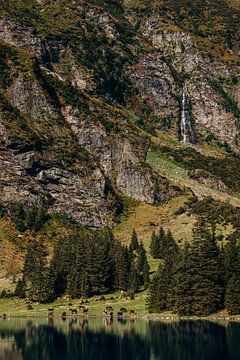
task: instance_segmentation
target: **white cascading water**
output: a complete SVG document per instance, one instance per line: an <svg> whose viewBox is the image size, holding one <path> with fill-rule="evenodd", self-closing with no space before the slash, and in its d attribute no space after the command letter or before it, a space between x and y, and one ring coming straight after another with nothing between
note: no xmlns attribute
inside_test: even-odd
<svg viewBox="0 0 240 360"><path fill-rule="evenodd" d="M186 92L184 88L183 91L182 95L181 118L180 129L181 135L181 139L184 144L186 144L189 140L189 142L193 142L195 138L194 132L193 130L189 112L188 105L186 97Z"/></svg>
<svg viewBox="0 0 240 360"><path fill-rule="evenodd" d="M186 112L186 99L185 90L183 90L182 99L181 117L180 129L181 133L181 138L184 144L185 143L187 142L187 135Z"/></svg>

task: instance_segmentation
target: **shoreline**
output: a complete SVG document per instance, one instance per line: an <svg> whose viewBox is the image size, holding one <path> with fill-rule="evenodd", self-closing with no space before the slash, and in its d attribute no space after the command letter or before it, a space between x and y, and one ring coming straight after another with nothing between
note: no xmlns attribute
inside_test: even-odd
<svg viewBox="0 0 240 360"><path fill-rule="evenodd" d="M172 321L170 322L179 321L223 321L232 322L230 321L236 322L240 322L240 315L234 316L215 316L211 315L207 316L180 316L176 315L172 316L171 315L167 316L168 315L164 316L160 314L156 314L152 315L150 314L142 317L142 319L152 321Z"/></svg>
<svg viewBox="0 0 240 360"><path fill-rule="evenodd" d="M176 316L166 315L164 316L160 314L155 314L153 315L150 314L146 315L137 315L132 317L128 315L127 316L119 317L117 315L113 315L112 319L117 320L117 319L128 320L135 320L158 321L166 321L170 322L189 321L215 321L236 322L240 322L240 316L226 316L222 317L218 316L180 316L174 315ZM64 321L70 319L92 319L96 318L103 319L109 319L109 316L105 316L95 313L97 314L91 314L85 315L81 314L75 315L67 315L63 319L59 314L49 319L50 320L60 320ZM28 314L12 315L14 314L6 314L5 318L2 313L0 316L0 320L17 319L48 319L48 316L41 313L37 314L35 313L34 315Z"/></svg>
<svg viewBox="0 0 240 360"><path fill-rule="evenodd" d="M111 300L110 298L96 302L97 297L91 298L88 302L83 304L77 299L69 300L61 298L52 303L48 304L33 303L30 310L25 299L14 298L4 299L0 299L0 319L2 319L3 315L8 318L23 318L34 319L41 318L45 319L52 315L56 319L61 319L64 313L67 319L75 318L82 319L87 318L107 318L103 312L105 311L107 307L111 307L113 312L114 319L121 318L121 308L125 308L127 312L122 312L122 319L140 319L150 321L170 321L174 322L181 321L213 321L236 322L240 322L240 314L236 315L230 315L224 310L218 313L214 313L207 316L181 316L175 313L170 312L154 313L147 313L147 310L145 306L145 297L143 293L136 296L135 300L123 299L117 299ZM84 306L89 309L87 313L83 313L81 307ZM70 313L73 309L77 313ZM109 317L110 314L106 315Z"/></svg>

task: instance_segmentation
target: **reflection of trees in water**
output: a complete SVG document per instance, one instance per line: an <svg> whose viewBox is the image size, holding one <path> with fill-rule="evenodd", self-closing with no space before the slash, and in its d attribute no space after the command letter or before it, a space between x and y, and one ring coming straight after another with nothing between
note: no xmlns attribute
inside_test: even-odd
<svg viewBox="0 0 240 360"><path fill-rule="evenodd" d="M23 359L20 352L16 348L14 345L15 344L9 344L7 348L2 349L0 345L0 360L23 360Z"/></svg>
<svg viewBox="0 0 240 360"><path fill-rule="evenodd" d="M125 329L120 332L109 331L109 329L93 330L89 329L87 322L73 320L69 322L67 334L53 326L45 325L38 326L28 323L26 327L19 330L4 329L0 329L0 360L104 360L151 360L151 352L157 360L240 360L240 324L230 324L226 327L222 325L205 321L188 321L172 323L154 322L150 322L148 331L145 338L137 333L134 327ZM8 343L10 339L8 346L4 345Z"/></svg>
<svg viewBox="0 0 240 360"><path fill-rule="evenodd" d="M16 346L19 352L23 356L20 358L16 358L16 360L90 360L113 360L150 360L150 350L147 344L141 336L136 333L133 329L120 335L112 333L108 333L103 329L97 332L86 329L84 331L70 327L67 335L51 326L32 326L30 323L25 330L13 331ZM11 360L15 360L12 356ZM5 358L0 360L6 360Z"/></svg>
<svg viewBox="0 0 240 360"><path fill-rule="evenodd" d="M0 360L22 360L22 357L18 350L11 344L8 349L1 349L0 347Z"/></svg>
<svg viewBox="0 0 240 360"><path fill-rule="evenodd" d="M240 359L240 324L236 323L232 323L228 326L227 333L227 340L230 356L231 359L238 360Z"/></svg>
<svg viewBox="0 0 240 360"><path fill-rule="evenodd" d="M0 328L0 360L22 360L22 358L21 354L18 350L15 342L15 338L13 333L11 330L7 329L6 328L3 332Z"/></svg>
<svg viewBox="0 0 240 360"><path fill-rule="evenodd" d="M170 359L179 360L191 359L198 360L210 360L214 359L219 360L227 360L240 359L235 354L239 354L240 346L239 338L240 338L239 326L233 324L225 327L218 324L206 321L184 321L173 323L149 322L149 341L150 342L152 351L157 359L166 360Z"/></svg>
<svg viewBox="0 0 240 360"><path fill-rule="evenodd" d="M106 333L104 330L100 332L93 332L88 330L84 333L74 330L69 333L68 338L71 351L71 359L78 360L81 353L81 360L93 360L97 359L102 360L112 359L117 360L130 360L134 359L139 360L150 360L150 349L144 339L133 330L127 331L123 334L119 335L111 333Z"/></svg>

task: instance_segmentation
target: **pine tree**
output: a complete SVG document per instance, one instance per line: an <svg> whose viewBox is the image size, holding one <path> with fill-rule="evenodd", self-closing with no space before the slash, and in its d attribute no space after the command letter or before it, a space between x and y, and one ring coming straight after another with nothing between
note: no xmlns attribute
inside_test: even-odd
<svg viewBox="0 0 240 360"><path fill-rule="evenodd" d="M91 295L96 294L103 294L111 290L112 290L114 282L114 274L112 273L113 265L113 261L110 250L111 246L102 233L99 233L92 237L86 242L86 268L88 275L90 290Z"/></svg>
<svg viewBox="0 0 240 360"><path fill-rule="evenodd" d="M74 244L74 251L72 255L72 260L69 269L67 277L67 293L73 298L87 297L91 294L90 288L90 284L88 272L88 259L87 248L86 244L88 240L88 237L82 231L77 238Z"/></svg>
<svg viewBox="0 0 240 360"><path fill-rule="evenodd" d="M140 275L136 268L136 266L134 262L131 262L130 267L130 271L128 279L128 290L132 292L133 293L137 292L139 288L140 282Z"/></svg>
<svg viewBox="0 0 240 360"><path fill-rule="evenodd" d="M55 300L56 298L54 292L53 281L51 268L49 265L46 270L46 273L44 285L44 297L42 301L42 302L47 303L49 303Z"/></svg>
<svg viewBox="0 0 240 360"><path fill-rule="evenodd" d="M185 243L184 248L180 250L177 258L173 266L172 279L169 291L168 299L170 308L175 311L180 315L192 315L192 310L194 299L193 288L195 279L194 278L194 269L192 268L192 264L190 260L190 245L187 243Z"/></svg>
<svg viewBox="0 0 240 360"><path fill-rule="evenodd" d="M165 246L161 248L162 256L164 259L163 263L159 267L157 272L153 278L150 284L147 299L147 306L150 312L159 312L164 311L169 309L170 307L171 298L170 293L172 289L172 279L173 267L179 253L179 249L173 238L173 236L169 230L166 236L162 228L161 233L162 244Z"/></svg>
<svg viewBox="0 0 240 360"><path fill-rule="evenodd" d="M169 229L167 233L165 236L165 244L163 254L162 253L163 259L166 257L171 256L172 259L175 260L173 259L177 256L179 249L179 248L173 237L173 236L170 230Z"/></svg>
<svg viewBox="0 0 240 360"><path fill-rule="evenodd" d="M80 289L79 279L80 279L79 269L78 269L76 260L77 254L74 258L72 262L72 265L69 272L67 276L67 293L72 299L77 298L79 297Z"/></svg>
<svg viewBox="0 0 240 360"><path fill-rule="evenodd" d="M66 291L69 278L68 278L75 255L75 250L77 241L76 236L72 236L67 239L65 238L59 238L55 245L54 244L53 254L50 265L52 281L53 294L54 298L56 298L63 295Z"/></svg>
<svg viewBox="0 0 240 360"><path fill-rule="evenodd" d="M100 266L99 278L100 280L101 288L98 292L103 294L111 291L113 287L111 269L112 271L112 260L110 254L110 245L106 240L106 238L102 238L99 243L100 243L99 249L98 256L100 256L100 261L101 259Z"/></svg>
<svg viewBox="0 0 240 360"><path fill-rule="evenodd" d="M223 304L223 294L222 271L221 256L215 240L206 227L204 223L200 220L195 228L193 232L193 240L189 250L182 256L175 274L175 286L172 287L172 298L175 303L175 306L178 312L182 315L207 315L220 309Z"/></svg>
<svg viewBox="0 0 240 360"><path fill-rule="evenodd" d="M225 246L223 250L223 258L224 268L225 282L226 286L233 273L237 270L238 270L239 264L239 249L237 245L237 241L235 236L232 236L229 241Z"/></svg>
<svg viewBox="0 0 240 360"><path fill-rule="evenodd" d="M128 248L123 246L119 243L116 246L115 254L114 258L115 264L115 271L114 288L117 290L121 290L126 291L128 287L128 279L130 271Z"/></svg>
<svg viewBox="0 0 240 360"><path fill-rule="evenodd" d="M150 244L150 253L154 259L160 259L161 255L161 243L160 236L157 236L155 232L155 230L152 234Z"/></svg>
<svg viewBox="0 0 240 360"><path fill-rule="evenodd" d="M26 282L24 278L20 279L17 282L15 290L14 295L20 298L21 298L21 299L26 297Z"/></svg>
<svg viewBox="0 0 240 360"><path fill-rule="evenodd" d="M103 240L106 244L107 258L107 262L105 263L108 275L106 281L105 280L105 285L109 292L114 290L115 276L116 270L115 266L116 246L117 242L115 238L111 229L107 228L107 229L103 231Z"/></svg>
<svg viewBox="0 0 240 360"><path fill-rule="evenodd" d="M146 251L142 242L138 245L137 254L136 271L139 275L139 285L142 285L146 288L148 286L149 282L149 272L150 268L147 260Z"/></svg>
<svg viewBox="0 0 240 360"><path fill-rule="evenodd" d="M137 250L138 246L139 246L137 234L135 230L135 228L132 233L130 247L130 249L134 251Z"/></svg>
<svg viewBox="0 0 240 360"><path fill-rule="evenodd" d="M46 258L47 256L47 252L44 243L41 241L35 240L28 244L27 252L25 257L23 273L24 273L24 278L29 282L30 286L29 293L32 298L40 302L46 302L47 286L47 262Z"/></svg>
<svg viewBox="0 0 240 360"><path fill-rule="evenodd" d="M235 315L240 314L240 269L238 272L234 273L230 279L229 280L227 286L225 298L225 305L227 310L230 315Z"/></svg>
<svg viewBox="0 0 240 360"><path fill-rule="evenodd" d="M138 291L140 284L140 274L137 268L137 252L133 250L133 249L130 245L128 251L129 267L128 286L128 290L134 293L137 291Z"/></svg>
<svg viewBox="0 0 240 360"><path fill-rule="evenodd" d="M116 271L116 242L110 229L105 229L97 232L81 229L80 233L74 236L65 243L60 239L54 249L54 253L51 264L51 268L54 276L54 280L53 285L55 297L62 295L65 291L72 297L86 297L97 294L103 294L113 290L115 281Z"/></svg>
<svg viewBox="0 0 240 360"><path fill-rule="evenodd" d="M224 260L225 279L226 285L225 302L225 306L229 314L235 315L240 313L240 250L237 244L236 237L232 236L229 242L224 248L223 256Z"/></svg>
<svg viewBox="0 0 240 360"><path fill-rule="evenodd" d="M165 233L163 228L161 226L158 236L158 244L157 249L159 249L158 252L159 250L158 258L164 258L165 252L166 252L166 248Z"/></svg>
<svg viewBox="0 0 240 360"><path fill-rule="evenodd" d="M157 313L168 310L169 306L169 299L168 299L172 276L172 262L167 259L164 264L161 264L157 272L153 277L150 283L147 296L146 301L147 308L150 313L154 312Z"/></svg>
<svg viewBox="0 0 240 360"><path fill-rule="evenodd" d="M217 311L223 307L223 284L222 261L219 248L217 246L215 237L209 232L204 223L201 220L197 225L193 234L193 243L191 251L196 271L195 277L196 281L193 287L195 298L193 310L197 315L202 314L207 315L213 312Z"/></svg>
<svg viewBox="0 0 240 360"><path fill-rule="evenodd" d="M160 312L165 308L161 306L164 305L160 302L159 304L159 295L162 294L162 284L161 280L162 276L161 272L161 268L159 268L158 272L154 275L150 282L146 299L146 306L149 313L158 313ZM163 282L163 289L165 293L164 282L163 280Z"/></svg>

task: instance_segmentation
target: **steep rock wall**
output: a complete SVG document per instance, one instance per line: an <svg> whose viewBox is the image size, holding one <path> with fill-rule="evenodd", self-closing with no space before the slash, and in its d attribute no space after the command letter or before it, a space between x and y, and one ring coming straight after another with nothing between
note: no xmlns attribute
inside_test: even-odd
<svg viewBox="0 0 240 360"><path fill-rule="evenodd" d="M238 68L234 66L230 67L216 59L210 59L208 56L201 53L190 35L178 29L170 30L166 30L162 29L161 24L156 16L147 20L143 29L144 36L150 39L155 50L143 57L137 65L132 77L142 96L147 99L149 104L157 115L161 117L171 116L175 121L175 125L179 119L180 107L180 99L183 87L187 89L188 96L191 103L191 109L196 128L199 133L206 133L206 129L214 135L222 142L226 141L235 147L238 141L239 129L239 120L234 112L227 108L225 98L231 98L237 102L237 86L228 86L229 81L233 78L237 77L238 72ZM213 83L219 83L219 89L214 88Z"/></svg>

